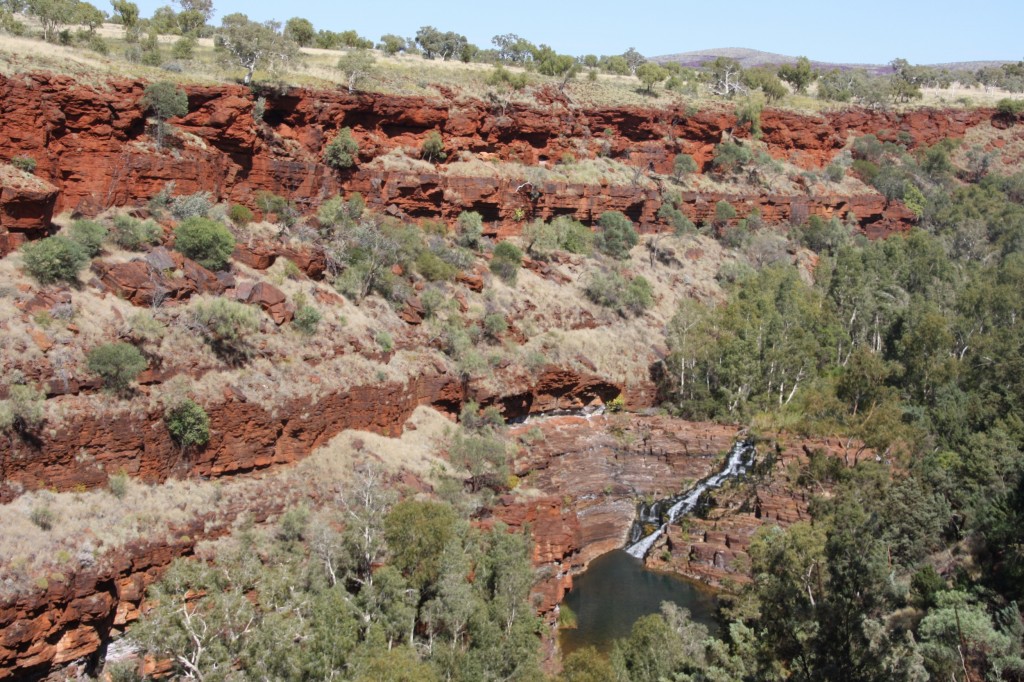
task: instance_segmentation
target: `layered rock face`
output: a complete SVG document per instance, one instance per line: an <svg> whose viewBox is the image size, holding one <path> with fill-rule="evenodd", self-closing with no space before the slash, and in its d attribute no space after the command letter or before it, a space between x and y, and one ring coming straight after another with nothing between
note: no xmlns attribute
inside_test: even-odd
<svg viewBox="0 0 1024 682"><path fill-rule="evenodd" d="M47 228L50 211L70 209L91 215L111 206L140 205L173 181L177 195L210 190L216 199L255 206L255 193L262 190L282 194L308 210L339 191L362 191L370 204L412 216L453 217L463 210L478 210L505 235L521 228L523 216L544 218L567 213L588 223L607 210L620 210L643 225L654 226L661 195L655 190L629 183L551 184L525 189L522 180L360 167L367 161L399 148L416 148L431 129L441 131L451 159L459 151L527 165L546 164L566 153L606 154L636 168L670 174L675 153L689 152L703 169L709 166L714 147L737 128L734 114L718 110L613 108L584 111L556 98L539 97L537 106L514 104L501 109L477 100L447 100L293 89L283 93L267 90L263 120L253 120L254 93L240 86L189 86L189 115L170 121L178 132L167 150L154 147L140 103L144 82L114 81L99 89L79 84L69 77L46 74L0 76L0 160L25 155L38 161L36 175L52 184L60 194L0 191L0 233L26 234ZM884 130L883 140L905 134L918 146L961 135L971 127L992 118L993 112L920 110L904 113L853 110L812 116L769 110L762 115L763 140L770 154L808 168L822 167L845 145L849 136ZM701 221L720 199L759 206L767 220L801 219L814 213L826 217L852 210L867 230L886 231L907 225L908 214L902 207L885 205L877 195L850 197L696 196L684 196L684 209ZM320 153L341 127L350 127L360 145L359 164L340 173L323 164ZM8 235L1 242L9 252L18 242Z"/></svg>

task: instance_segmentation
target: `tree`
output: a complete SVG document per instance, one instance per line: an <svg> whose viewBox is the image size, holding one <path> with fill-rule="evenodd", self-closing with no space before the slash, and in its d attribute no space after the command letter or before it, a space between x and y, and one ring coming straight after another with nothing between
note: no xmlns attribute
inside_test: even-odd
<svg viewBox="0 0 1024 682"><path fill-rule="evenodd" d="M345 127L340 130L325 148L323 154L324 162L328 165L339 170L351 167L356 161L358 157L358 144L353 137L351 128Z"/></svg>
<svg viewBox="0 0 1024 682"><path fill-rule="evenodd" d="M124 28L126 39L131 42L138 39L139 8L135 3L128 0L111 0L114 15L119 18L120 22Z"/></svg>
<svg viewBox="0 0 1024 682"><path fill-rule="evenodd" d="M24 7L27 14L36 18L40 23L42 30L42 38L49 43L55 41L62 26L72 23L77 16L78 0L25 0Z"/></svg>
<svg viewBox="0 0 1024 682"><path fill-rule="evenodd" d="M447 155L444 151L444 143L440 133L433 129L424 140L421 146L421 155L425 160L436 162L444 161Z"/></svg>
<svg viewBox="0 0 1024 682"><path fill-rule="evenodd" d="M386 34L381 36L377 49L380 49L386 56L392 56L406 50L407 44L406 39L400 36L393 34Z"/></svg>
<svg viewBox="0 0 1024 682"><path fill-rule="evenodd" d="M213 13L213 0L173 0L183 9L177 16L177 21L182 34L191 35L199 33L209 20Z"/></svg>
<svg viewBox="0 0 1024 682"><path fill-rule="evenodd" d="M777 73L780 78L791 85L797 93L803 94L807 92L807 87L817 79L817 73L813 71L809 58L803 56L799 56L794 64L785 64L780 66Z"/></svg>
<svg viewBox="0 0 1024 682"><path fill-rule="evenodd" d="M348 80L348 93L354 92L358 82L370 74L377 59L369 49L351 49L337 61L336 66Z"/></svg>
<svg viewBox="0 0 1024 682"><path fill-rule="evenodd" d="M441 560L445 547L455 537L457 518L452 507L445 503L407 499L394 506L384 519L384 532L392 557L391 563L423 594L432 593L443 568Z"/></svg>
<svg viewBox="0 0 1024 682"><path fill-rule="evenodd" d="M202 217L193 217L185 220L174 230L175 238L174 248L185 256L194 260L204 267L214 271L224 269L228 263L235 246L235 238L222 223Z"/></svg>
<svg viewBox="0 0 1024 682"><path fill-rule="evenodd" d="M259 319L256 309L243 303L223 298L194 302L190 307L187 325L208 344L215 353L226 362L232 365L239 365L248 359L253 353L251 338L259 330Z"/></svg>
<svg viewBox="0 0 1024 682"><path fill-rule="evenodd" d="M87 353L87 365L90 371L100 376L104 382L104 386L119 394L125 394L133 381L146 367L148 363L145 358L133 344L120 342L100 345Z"/></svg>
<svg viewBox="0 0 1024 682"><path fill-rule="evenodd" d="M73 21L87 27L90 34L95 34L95 30L101 26L107 18L104 12L87 2L79 0L76 7Z"/></svg>
<svg viewBox="0 0 1024 682"><path fill-rule="evenodd" d="M497 35L492 38L492 42L497 49L497 56L500 61L515 64L522 64L533 60L536 48L533 44L513 33Z"/></svg>
<svg viewBox="0 0 1024 682"><path fill-rule="evenodd" d="M626 63L630 73L634 75L636 74L639 67L648 60L634 48L630 47L622 56Z"/></svg>
<svg viewBox="0 0 1024 682"><path fill-rule="evenodd" d="M188 114L188 99L186 93L175 83L168 81L159 81L149 85L145 88L141 103L144 109L150 110L157 121L157 145L162 148L163 140L167 127L166 120L172 117L180 117Z"/></svg>
<svg viewBox="0 0 1024 682"><path fill-rule="evenodd" d="M183 451L192 446L204 445L209 441L210 433L210 423L209 418L205 410L191 399L185 399L168 407L165 413L165 423L171 436L179 445Z"/></svg>
<svg viewBox="0 0 1024 682"><path fill-rule="evenodd" d="M439 57L445 61L455 58L459 58L468 44L466 37L454 32L442 32L431 26L424 26L417 31L415 41L423 51L425 59L432 59Z"/></svg>
<svg viewBox="0 0 1024 682"><path fill-rule="evenodd" d="M52 236L41 240L27 243L21 249L23 261L26 269L32 277L43 285L59 282L77 283L79 271L90 261L88 254L77 242L62 236Z"/></svg>
<svg viewBox="0 0 1024 682"><path fill-rule="evenodd" d="M309 20L299 17L293 17L286 22L284 29L284 36L296 44L301 47L307 47L313 43L315 36L315 29L313 25Z"/></svg>
<svg viewBox="0 0 1024 682"><path fill-rule="evenodd" d="M710 88L713 94L729 98L746 89L742 82L742 76L743 70L738 61L723 57L719 57L703 67L707 70L710 82Z"/></svg>
<svg viewBox="0 0 1024 682"><path fill-rule="evenodd" d="M595 242L598 250L614 258L622 260L628 258L630 250L638 243L639 239L631 221L623 214L617 211L603 213L598 222L599 229L596 235Z"/></svg>
<svg viewBox="0 0 1024 682"><path fill-rule="evenodd" d="M298 49L296 44L281 32L280 22L270 21L261 23L250 21L246 15L241 13L235 13L223 17L221 28L217 35L217 46L222 51L223 59L227 64L240 66L247 71L243 79L245 85L250 84L257 68L265 68L272 73L298 57Z"/></svg>
<svg viewBox="0 0 1024 682"><path fill-rule="evenodd" d="M652 62L646 62L637 67L635 74L644 85L648 94L654 94L652 89L655 84L664 80L669 76L669 72L664 68Z"/></svg>
<svg viewBox="0 0 1024 682"><path fill-rule="evenodd" d="M495 247L493 257L490 264L490 270L505 282L510 285L515 284L522 261L522 251L516 246L510 242L506 241L502 241Z"/></svg>
<svg viewBox="0 0 1024 682"><path fill-rule="evenodd" d="M678 180L696 171L698 167L694 158L690 154L681 153L674 156L673 172L673 176Z"/></svg>

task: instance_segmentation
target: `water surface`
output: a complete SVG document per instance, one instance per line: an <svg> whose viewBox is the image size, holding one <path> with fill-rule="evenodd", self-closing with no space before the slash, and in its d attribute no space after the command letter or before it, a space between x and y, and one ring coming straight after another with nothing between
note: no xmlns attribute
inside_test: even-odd
<svg viewBox="0 0 1024 682"><path fill-rule="evenodd" d="M615 550L594 560L583 574L574 579L574 587L562 603L568 605L577 616L578 628L561 630L560 639L563 654L568 654L578 648L590 645L601 651L609 651L614 639L628 636L635 621L641 617L659 611L662 602L669 601L689 610L694 621L707 625L712 632L716 632L714 617L716 599L712 594L674 576L649 570L644 567L642 560L633 557L623 550Z"/></svg>

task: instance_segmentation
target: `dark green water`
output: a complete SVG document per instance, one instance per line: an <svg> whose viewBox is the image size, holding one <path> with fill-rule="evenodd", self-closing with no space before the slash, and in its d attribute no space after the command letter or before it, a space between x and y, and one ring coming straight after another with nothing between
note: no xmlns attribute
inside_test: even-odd
<svg viewBox="0 0 1024 682"><path fill-rule="evenodd" d="M647 570L640 559L636 559L622 550L616 550L594 560L583 574L574 579L574 587L562 603L569 606L577 616L578 628L561 630L560 639L563 654L568 654L578 648L590 645L601 651L609 651L614 639L628 636L634 622L641 617L659 611L662 602L671 601L690 611L693 620L707 625L712 631L716 631L714 620L715 597L687 582L669 575Z"/></svg>

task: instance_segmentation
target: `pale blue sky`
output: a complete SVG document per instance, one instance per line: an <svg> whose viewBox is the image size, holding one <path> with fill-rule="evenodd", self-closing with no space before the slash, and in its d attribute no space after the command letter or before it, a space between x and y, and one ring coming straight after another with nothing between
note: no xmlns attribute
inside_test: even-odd
<svg viewBox="0 0 1024 682"><path fill-rule="evenodd" d="M1024 0L729 0L648 0L644 2L589 0L504 0L495 3L484 0L363 0L356 2L335 2L247 0L214 0L216 17L238 11L260 20L303 16L320 28L338 31L352 29L376 41L385 32L411 37L423 24L461 33L481 47L490 47L492 35L513 32L535 43L548 43L560 52L572 54L619 54L631 46L648 56L720 47L745 47L833 62L885 63L898 56L917 63L1024 58ZM136 0L145 17L167 0Z"/></svg>

